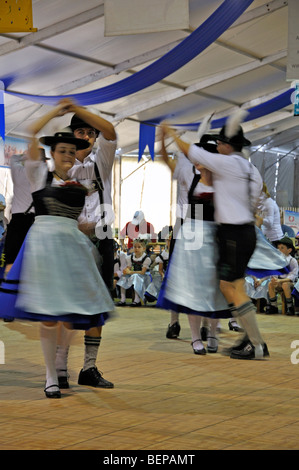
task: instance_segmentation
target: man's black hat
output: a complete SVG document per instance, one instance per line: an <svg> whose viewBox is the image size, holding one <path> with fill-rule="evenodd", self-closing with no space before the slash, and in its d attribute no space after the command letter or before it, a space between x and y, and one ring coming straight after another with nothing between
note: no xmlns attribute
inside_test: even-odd
<svg viewBox="0 0 299 470"><path fill-rule="evenodd" d="M92 126L83 120L75 114L72 117L71 122L69 126L73 132L77 129L80 128L90 128L95 130L96 134L96 136L98 136L100 132Z"/></svg>
<svg viewBox="0 0 299 470"><path fill-rule="evenodd" d="M240 148L251 145L251 142L247 139L244 136L243 130L241 126L239 126L237 132L236 130L235 134L230 137L229 138L226 134L226 126L224 125L221 130L219 134L211 136L215 141L219 141L230 144L234 147L240 147Z"/></svg>
<svg viewBox="0 0 299 470"><path fill-rule="evenodd" d="M208 134L204 134L200 139L200 141L194 145L197 145L198 147L202 147L203 149L208 151L212 153L218 153L217 148L216 139L215 141L214 136Z"/></svg>

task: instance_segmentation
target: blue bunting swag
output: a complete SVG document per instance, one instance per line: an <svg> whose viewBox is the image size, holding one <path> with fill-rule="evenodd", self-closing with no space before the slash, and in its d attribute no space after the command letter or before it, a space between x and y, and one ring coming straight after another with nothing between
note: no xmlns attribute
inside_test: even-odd
<svg viewBox="0 0 299 470"><path fill-rule="evenodd" d="M293 87L282 93L274 98L254 107L247 109L248 114L244 120L246 122L257 119L264 116L272 113L292 104L292 99L295 88ZM187 130L192 131L196 131L201 123L199 122L195 123L183 124L174 124L171 126L176 127L184 128ZM227 117L224 118L212 120L210 129L218 129L222 128L226 121ZM149 123L158 125L158 120ZM165 120L165 116L164 118L159 118L159 123L163 120Z"/></svg>
<svg viewBox="0 0 299 470"><path fill-rule="evenodd" d="M43 104L54 105L61 99L66 97L71 98L77 101L79 105L86 106L111 101L137 92L154 84L175 72L198 55L209 46L231 26L244 12L253 2L253 0L225 0L207 20L179 44L170 51L147 67L131 76L116 83L102 88L87 92L70 95L52 96L41 96L15 92L6 90L6 93L18 97Z"/></svg>
<svg viewBox="0 0 299 470"><path fill-rule="evenodd" d="M244 120L244 122L250 121L262 117L292 104L292 96L296 88L291 88L288 90L266 102L251 108L247 110L248 114ZM158 125L168 117L166 116L153 121L140 124L140 136L139 134L140 141L145 142L145 146L142 147L142 152L147 144L150 149L154 148L155 138L155 133L148 128ZM198 129L200 122L195 123L183 124L170 124L176 128L184 128L185 130L194 131ZM220 129L225 123L227 117L216 119L211 122L210 129ZM141 150L140 152L141 147L139 146L139 161L142 155ZM154 159L151 151L152 161Z"/></svg>

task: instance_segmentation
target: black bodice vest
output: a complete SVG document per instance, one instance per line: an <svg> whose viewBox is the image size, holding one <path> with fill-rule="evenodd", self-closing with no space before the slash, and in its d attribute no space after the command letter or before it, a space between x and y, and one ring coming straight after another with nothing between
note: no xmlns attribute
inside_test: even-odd
<svg viewBox="0 0 299 470"><path fill-rule="evenodd" d="M140 271L142 270L143 264L145 260L145 259L149 256L145 254L141 260L137 260L139 261L133 259L133 253L131 256L131 262L132 270L135 271Z"/></svg>
<svg viewBox="0 0 299 470"><path fill-rule="evenodd" d="M32 195L36 216L45 215L66 217L77 220L83 208L85 201L85 196L87 195L87 191L85 187L79 183L75 182L68 182L60 186L52 186L53 174L52 172L48 172L46 184L45 188L32 193Z"/></svg>
<svg viewBox="0 0 299 470"><path fill-rule="evenodd" d="M201 204L203 208L203 212L202 216L203 220L210 221L214 221L214 210L213 197L213 193L202 193L196 196L194 194L194 190L200 180L201 176L200 174L195 174L188 193L188 200L189 206L188 215L193 219L197 218L196 215L196 205ZM192 171L195 173L194 166Z"/></svg>
<svg viewBox="0 0 299 470"><path fill-rule="evenodd" d="M158 256L162 261L163 263L163 271L166 272L168 266L169 260L170 259L164 259L161 255L160 253Z"/></svg>

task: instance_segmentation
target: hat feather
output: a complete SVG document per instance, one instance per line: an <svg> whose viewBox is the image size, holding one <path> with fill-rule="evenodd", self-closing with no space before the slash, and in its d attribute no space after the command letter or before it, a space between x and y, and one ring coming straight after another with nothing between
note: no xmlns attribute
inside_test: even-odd
<svg viewBox="0 0 299 470"><path fill-rule="evenodd" d="M208 133L210 129L210 125L213 114L210 115L205 117L200 124L198 128L198 141L199 139L199 142L203 135Z"/></svg>
<svg viewBox="0 0 299 470"><path fill-rule="evenodd" d="M245 110L243 109L239 109L229 117L228 118L225 124L225 136L229 138L231 138L237 134L239 130L240 124L246 117L249 113Z"/></svg>

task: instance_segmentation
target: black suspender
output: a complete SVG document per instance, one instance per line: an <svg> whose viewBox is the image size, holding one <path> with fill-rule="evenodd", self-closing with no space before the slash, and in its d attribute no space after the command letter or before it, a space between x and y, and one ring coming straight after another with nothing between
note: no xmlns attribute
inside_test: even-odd
<svg viewBox="0 0 299 470"><path fill-rule="evenodd" d="M195 219L195 206L193 202L192 204L192 198L194 190L201 178L201 174L196 174L195 172L195 168L193 165L193 171L194 177L188 192L188 202L190 206L191 210L190 218Z"/></svg>
<svg viewBox="0 0 299 470"><path fill-rule="evenodd" d="M34 205L33 201L24 213L24 215L27 215L32 207L34 206Z"/></svg>
<svg viewBox="0 0 299 470"><path fill-rule="evenodd" d="M53 179L53 172L48 171L47 175L46 184L51 184L51 183ZM32 200L32 203L30 205L24 213L26 216L29 213L30 209L34 206L34 202Z"/></svg>
<svg viewBox="0 0 299 470"><path fill-rule="evenodd" d="M106 211L104 211L104 203L103 192L104 188L103 184L99 171L98 167L96 163L94 163L94 169L96 177L96 184L98 191L100 203L103 209L103 213L101 217L101 219L104 219L106 215Z"/></svg>
<svg viewBox="0 0 299 470"><path fill-rule="evenodd" d="M95 162L94 164L94 170L96 175L96 179L97 187L99 195L100 203L101 205L104 204L103 193L104 187L102 181L97 164Z"/></svg>

